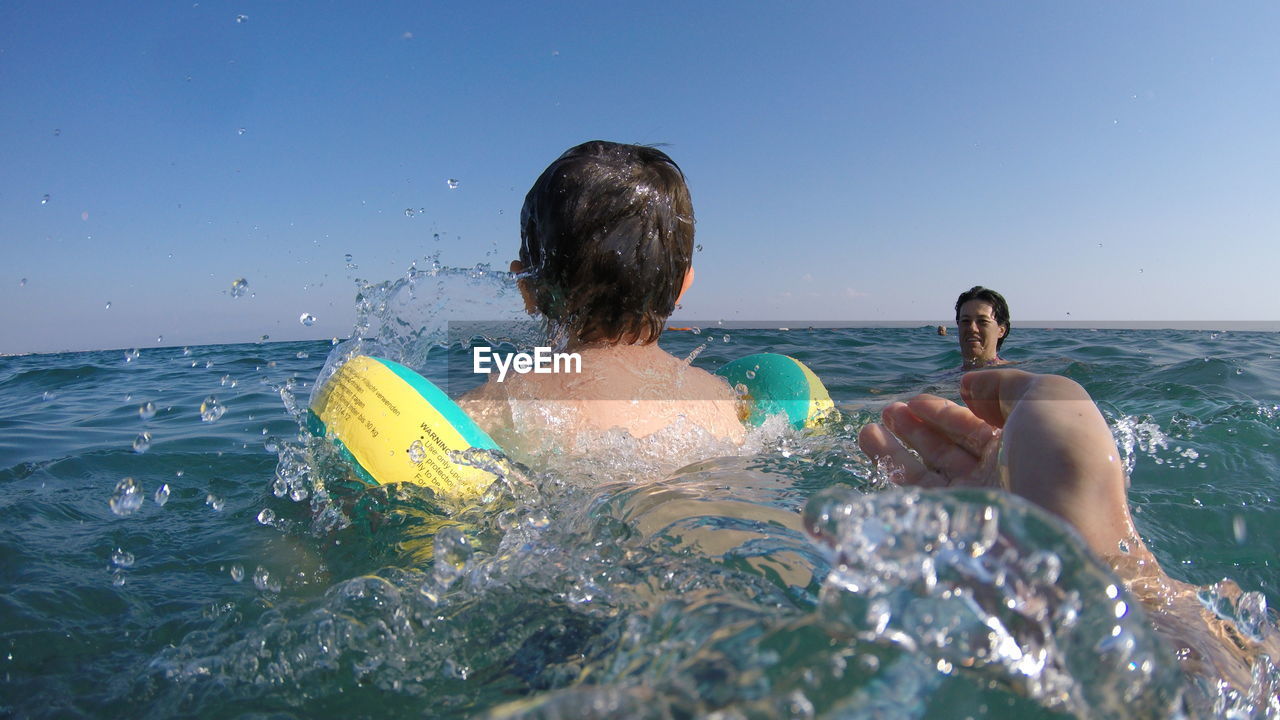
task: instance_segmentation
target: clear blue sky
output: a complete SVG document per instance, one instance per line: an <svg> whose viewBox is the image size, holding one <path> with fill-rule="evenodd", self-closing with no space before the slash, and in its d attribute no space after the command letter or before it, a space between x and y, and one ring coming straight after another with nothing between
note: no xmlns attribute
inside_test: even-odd
<svg viewBox="0 0 1280 720"><path fill-rule="evenodd" d="M1272 2L582 3L82 2L6 0L0 8L0 353L347 336L354 318L356 278L391 280L434 250L450 266L511 259L518 244L517 218L524 193L545 165L570 145L593 138L663 144L689 177L697 215L698 279L679 316L700 319L943 320L959 292L976 283L998 288L1010 299L1015 320L1280 320L1280 4ZM253 294L232 298L230 284L243 276Z"/></svg>

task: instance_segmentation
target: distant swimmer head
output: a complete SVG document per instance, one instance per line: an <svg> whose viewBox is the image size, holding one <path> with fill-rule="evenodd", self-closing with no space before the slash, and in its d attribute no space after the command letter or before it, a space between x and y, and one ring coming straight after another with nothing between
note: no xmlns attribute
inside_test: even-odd
<svg viewBox="0 0 1280 720"><path fill-rule="evenodd" d="M975 286L959 296L955 305L958 336L961 353L966 367L980 366L999 362L998 353L1011 329L1009 307L1002 295L995 291L981 286Z"/></svg>
<svg viewBox="0 0 1280 720"><path fill-rule="evenodd" d="M691 265L695 219L683 171L663 152L651 147L592 140L566 151L543 172L528 193L521 214L521 244L519 260L511 265L513 272L522 273L521 284L528 308L548 318L552 332L569 344L608 343L634 344L655 342L693 276Z"/></svg>

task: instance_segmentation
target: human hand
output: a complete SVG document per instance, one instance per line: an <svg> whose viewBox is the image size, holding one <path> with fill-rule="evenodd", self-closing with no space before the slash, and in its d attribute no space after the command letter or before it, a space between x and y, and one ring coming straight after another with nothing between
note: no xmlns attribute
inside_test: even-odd
<svg viewBox="0 0 1280 720"><path fill-rule="evenodd" d="M895 483L925 487L981 486L1007 489L1064 518L1081 533L1096 553L1113 555L1121 541L1136 542L1136 535L1128 511L1124 472L1109 427L1085 390L1069 378L1007 369L994 369L968 373L961 380L960 388L965 407L935 396L921 395L905 403L893 403L882 410L883 425L870 423L859 434L860 447L876 462L888 467Z"/></svg>

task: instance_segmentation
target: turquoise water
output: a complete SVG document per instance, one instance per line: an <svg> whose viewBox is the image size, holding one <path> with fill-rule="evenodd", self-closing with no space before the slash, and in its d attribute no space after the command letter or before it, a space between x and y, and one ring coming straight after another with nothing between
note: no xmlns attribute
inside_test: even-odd
<svg viewBox="0 0 1280 720"><path fill-rule="evenodd" d="M708 369L750 352L783 352L803 360L825 381L843 416L820 435L775 437L757 455L705 460L649 487L613 483L607 466L585 481L497 465L502 479L478 505L459 512L416 488L345 489L343 467L300 433L296 416L331 349L330 343L278 343L0 357L0 717L703 717L1167 717L1181 702L1191 714L1275 717L1276 670L1259 665L1253 698L1273 696L1270 710L1205 678L1187 677L1139 609L1116 618L1108 589L1115 580L1060 525L1019 502L982 493L921 495L886 489L856 448L856 432L885 402L922 391L955 396L956 341L927 329L705 330L666 334L662 345ZM1205 594L1250 633L1268 631L1260 601L1280 602L1280 509L1280 334L1241 332L1017 329L1005 352L1028 370L1069 374L1098 398L1131 467L1131 497L1140 531L1171 575L1206 587L1228 577L1249 594L1239 603ZM801 514L822 530L820 542L797 529Z"/></svg>

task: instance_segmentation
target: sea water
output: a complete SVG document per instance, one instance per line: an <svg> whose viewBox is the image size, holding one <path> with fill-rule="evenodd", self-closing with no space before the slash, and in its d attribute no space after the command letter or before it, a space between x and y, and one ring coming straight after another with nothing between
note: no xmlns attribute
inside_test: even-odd
<svg viewBox="0 0 1280 720"><path fill-rule="evenodd" d="M1235 686L1187 675L1137 603L1063 525L1019 500L988 493L920 493L889 488L856 447L856 434L887 403L922 391L957 397L956 341L929 328L731 329L714 325L662 336L662 347L707 369L752 352L788 353L809 365L826 383L841 415L816 434L776 433L751 454L697 460L655 483L621 482L605 452L589 477L568 477L484 458L502 479L471 507L450 506L416 487L349 488L345 466L302 432L299 413L334 346L327 342L269 343L0 357L0 716L27 717L902 717L1280 717L1275 695L1280 674L1263 659ZM1131 474L1130 502L1140 531L1170 575L1205 588L1201 600L1249 636L1275 632L1272 608L1280 598L1280 484L1280 334L1264 332L1018 328L1004 351L1024 369L1072 376L1099 400ZM466 349L456 346L418 354L465 361Z"/></svg>

